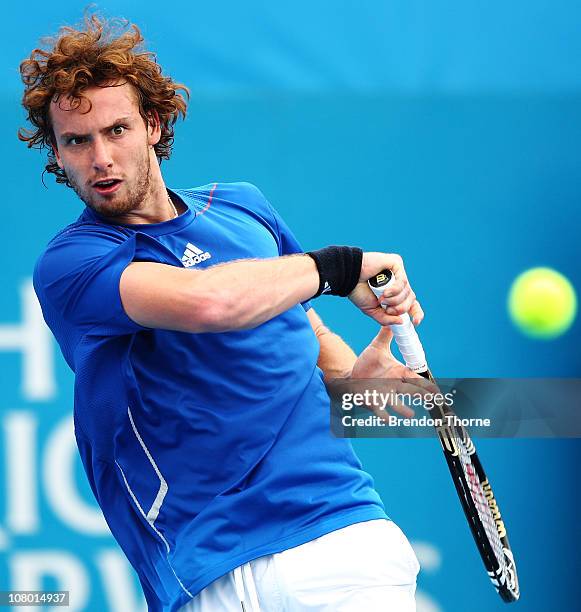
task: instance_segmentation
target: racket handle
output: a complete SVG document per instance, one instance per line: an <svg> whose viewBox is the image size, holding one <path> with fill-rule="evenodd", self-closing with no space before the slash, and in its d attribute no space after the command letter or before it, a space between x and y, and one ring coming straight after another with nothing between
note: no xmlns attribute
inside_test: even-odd
<svg viewBox="0 0 581 612"><path fill-rule="evenodd" d="M392 331L400 352L407 366L416 373L425 372L428 368L424 350L422 346L415 328L408 313L403 313L400 317L404 323L389 325ZM385 290L395 277L393 275L390 270L385 270L380 273L368 281L368 285L378 299L381 299ZM382 308L386 309L386 305L381 304Z"/></svg>

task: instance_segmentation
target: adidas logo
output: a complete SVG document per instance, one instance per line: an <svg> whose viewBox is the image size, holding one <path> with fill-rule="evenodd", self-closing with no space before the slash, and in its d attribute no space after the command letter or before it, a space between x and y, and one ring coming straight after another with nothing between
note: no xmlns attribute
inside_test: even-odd
<svg viewBox="0 0 581 612"><path fill-rule="evenodd" d="M182 257L181 260L184 267L191 267L206 260L211 258L211 253L203 251L191 243L187 243L186 248Z"/></svg>

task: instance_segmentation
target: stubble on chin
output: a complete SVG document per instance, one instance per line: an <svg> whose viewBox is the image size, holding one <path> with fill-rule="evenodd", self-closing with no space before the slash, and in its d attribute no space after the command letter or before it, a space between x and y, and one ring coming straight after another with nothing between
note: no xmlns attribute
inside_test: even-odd
<svg viewBox="0 0 581 612"><path fill-rule="evenodd" d="M79 185L79 183L73 175L67 175L68 180L72 188L81 201L88 207L102 216L114 219L139 210L142 206L150 187L150 159L147 154L140 162L139 169L131 186L125 181L121 188L127 191L125 197L121 197L116 193L109 199L100 196L92 191L92 187L88 185L84 188Z"/></svg>

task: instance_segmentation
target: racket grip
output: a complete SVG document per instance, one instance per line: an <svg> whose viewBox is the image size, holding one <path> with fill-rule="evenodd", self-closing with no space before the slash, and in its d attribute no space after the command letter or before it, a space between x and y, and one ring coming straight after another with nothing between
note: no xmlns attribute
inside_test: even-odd
<svg viewBox="0 0 581 612"><path fill-rule="evenodd" d="M390 325L399 350L407 366L416 373L427 371L427 363L424 350L420 341L419 337L408 313L405 313L399 316L404 321L400 324L394 324ZM381 299L385 290L389 285L394 277L389 270L385 270L368 281L369 286L378 299ZM380 304L385 309L385 304Z"/></svg>

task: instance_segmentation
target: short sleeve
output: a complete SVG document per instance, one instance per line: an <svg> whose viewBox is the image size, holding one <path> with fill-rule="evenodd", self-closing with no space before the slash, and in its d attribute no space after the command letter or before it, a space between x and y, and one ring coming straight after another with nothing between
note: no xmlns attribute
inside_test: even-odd
<svg viewBox="0 0 581 612"><path fill-rule="evenodd" d="M58 236L48 247L37 263L34 275L34 286L44 312L50 311L53 324L55 318L61 319L65 326L74 328L75 335L82 336L90 331L100 335L109 336L129 334L146 329L128 317L122 305L119 286L122 273L135 256L137 236L118 233L107 228L77 228ZM47 321L57 337L58 331Z"/></svg>
<svg viewBox="0 0 581 612"><path fill-rule="evenodd" d="M274 219L278 237L279 253L281 256L286 255L290 255L304 252L297 239L292 231L281 216L265 198L265 200L269 208ZM305 311L308 311L312 306L310 301L306 301L301 303Z"/></svg>

